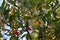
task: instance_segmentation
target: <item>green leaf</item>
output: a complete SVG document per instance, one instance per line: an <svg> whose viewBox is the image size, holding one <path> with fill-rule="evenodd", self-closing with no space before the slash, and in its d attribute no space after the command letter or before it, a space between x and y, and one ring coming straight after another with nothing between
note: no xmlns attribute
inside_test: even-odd
<svg viewBox="0 0 60 40"><path fill-rule="evenodd" d="M5 2L5 0L3 0L3 2L1 6L3 8L4 8Z"/></svg>

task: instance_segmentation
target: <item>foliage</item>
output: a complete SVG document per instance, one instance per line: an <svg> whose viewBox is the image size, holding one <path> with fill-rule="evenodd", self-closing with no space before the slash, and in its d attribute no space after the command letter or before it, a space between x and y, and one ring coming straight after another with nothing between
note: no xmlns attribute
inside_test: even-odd
<svg viewBox="0 0 60 40"><path fill-rule="evenodd" d="M38 30L39 30L39 34L38 34L39 36L38 36L38 40L41 39L44 40L45 39L45 40L55 40L55 39L58 40L60 38L60 36L57 37L57 35L60 35L60 32L59 31L60 31L60 25L59 24L60 24L60 21L59 20L60 20L60 14L59 13L60 13L60 4L59 4L59 0L39 0L37 1L37 0L15 0L13 1L13 0L6 0L6 1L5 0L3 0L3 2L1 6L3 9L4 11L5 20L9 19L10 22L12 23L11 26L13 23L17 23L17 22L19 20L19 21L23 21L26 22L26 20L30 20L30 23L32 20L35 20L35 22L34 22L35 24L30 26L35 26L37 24L39 25L39 27L37 27ZM11 12L12 11L13 13L10 13L14 15L9 16L10 15L9 12ZM37 19L39 23L35 23ZM47 21L47 26L45 25ZM41 18L43 22L41 22ZM13 6L10 8L11 5ZM42 37L40 37L40 34ZM54 35L51 37L51 35ZM41 24L40 26L39 24ZM36 30L36 28L34 30ZM13 21L15 21L13 22ZM22 24L21 25L22 26ZM49 30L49 29L51 29ZM41 31L41 30L43 30ZM6 1L7 1L7 2ZM13 10L13 11L12 10ZM22 22L21 22L22 23ZM47 27L47 28L46 27ZM40 29L39 28L40 28ZM42 28L42 29L41 28ZM40 30L41 29L41 30ZM54 31L53 31L54 30ZM46 32L47 32L47 33ZM45 37L46 36L46 37ZM49 38L48 38L49 37ZM57 38L58 38L58 39Z"/></svg>

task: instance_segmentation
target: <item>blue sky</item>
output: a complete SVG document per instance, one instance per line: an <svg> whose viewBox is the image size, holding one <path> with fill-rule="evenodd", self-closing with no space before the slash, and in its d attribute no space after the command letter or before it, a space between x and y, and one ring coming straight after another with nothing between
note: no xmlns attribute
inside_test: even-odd
<svg viewBox="0 0 60 40"><path fill-rule="evenodd" d="M4 0L0 0L0 7L1 5L3 1Z"/></svg>

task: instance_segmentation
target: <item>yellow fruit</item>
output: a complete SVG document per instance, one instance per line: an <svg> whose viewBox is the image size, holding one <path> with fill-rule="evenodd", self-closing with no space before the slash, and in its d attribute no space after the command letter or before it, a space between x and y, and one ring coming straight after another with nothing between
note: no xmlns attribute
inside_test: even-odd
<svg viewBox="0 0 60 40"><path fill-rule="evenodd" d="M35 26L39 27L40 25L41 24L37 21L33 24L35 24Z"/></svg>

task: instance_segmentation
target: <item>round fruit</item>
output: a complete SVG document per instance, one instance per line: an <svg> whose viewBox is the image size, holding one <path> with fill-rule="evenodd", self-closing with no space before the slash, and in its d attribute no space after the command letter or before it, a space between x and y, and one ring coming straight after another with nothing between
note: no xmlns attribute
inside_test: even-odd
<svg viewBox="0 0 60 40"><path fill-rule="evenodd" d="M39 27L40 25L39 21L35 21L35 26Z"/></svg>

